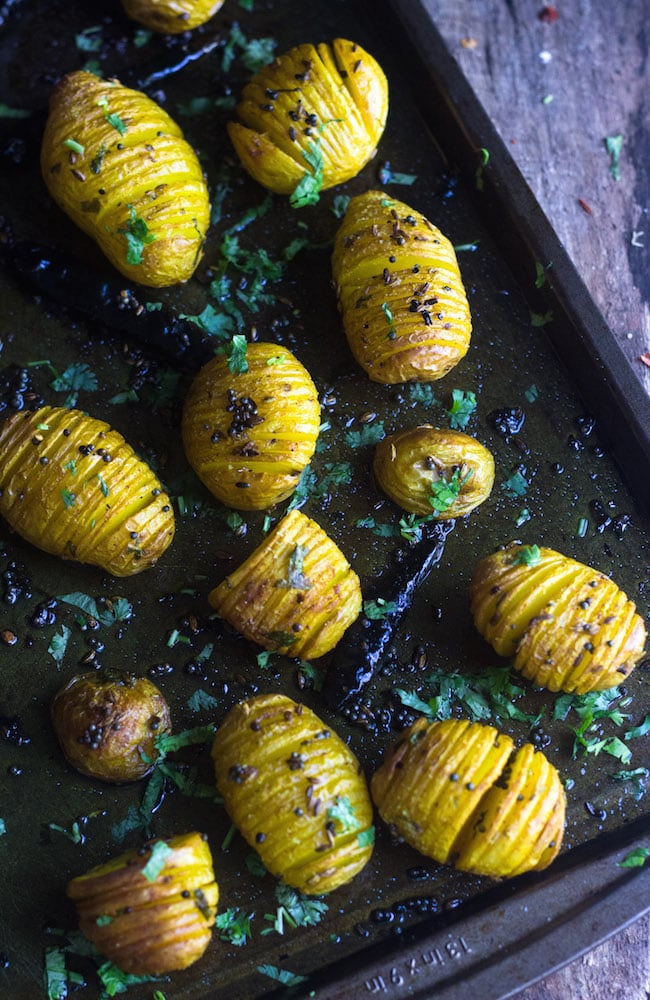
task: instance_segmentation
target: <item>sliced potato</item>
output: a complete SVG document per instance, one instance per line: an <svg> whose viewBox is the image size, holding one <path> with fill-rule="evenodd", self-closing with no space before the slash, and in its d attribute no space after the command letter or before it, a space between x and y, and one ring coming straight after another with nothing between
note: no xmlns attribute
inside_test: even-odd
<svg viewBox="0 0 650 1000"><path fill-rule="evenodd" d="M178 126L160 106L141 92L122 86L117 80L104 80L82 70L66 74L53 92L42 144L41 165L43 176L52 197L77 226L94 239L116 269L131 280L147 286L166 286L189 280L199 262L209 223L209 198L199 160Z"/></svg>
<svg viewBox="0 0 650 1000"><path fill-rule="evenodd" d="M423 425L387 436L378 443L375 451L373 469L377 484L392 500L408 512L426 516L434 513L438 519L444 520L465 515L481 504L490 494L494 480L494 459L491 453L475 439L461 432Z"/></svg>
<svg viewBox="0 0 650 1000"><path fill-rule="evenodd" d="M225 0L122 0L122 6L128 16L151 30L167 34L176 34L191 30L205 23L221 9Z"/></svg>
<svg viewBox="0 0 650 1000"><path fill-rule="evenodd" d="M229 123L228 131L235 150L245 168L256 181L277 194L292 194L304 177L310 178L315 201L319 191L342 183L355 176L373 156L384 129L388 108L388 89L385 75L374 58L355 42L336 38L331 44L303 44L291 49L257 72L244 89L237 110L240 121Z"/></svg>
<svg viewBox="0 0 650 1000"><path fill-rule="evenodd" d="M175 524L171 502L152 471L134 452L121 435L106 424L77 410L45 406L36 411L16 413L0 427L0 512L16 532L39 548L63 558L96 565L115 576L131 576L154 565L173 540Z"/></svg>
<svg viewBox="0 0 650 1000"><path fill-rule="evenodd" d="M516 750L512 740L492 727L457 719L429 723L421 717L403 733L371 780L371 794L383 819L410 845L439 862L482 875L508 877L547 867L559 852L563 835L565 815L565 793L558 773L548 760L529 743Z"/></svg>
<svg viewBox="0 0 650 1000"><path fill-rule="evenodd" d="M452 244L426 217L381 191L369 191L352 199L335 239L332 267L344 327L352 353L372 380L388 384L410 381L431 381L443 377L464 357L469 347L471 331L470 310Z"/></svg>
<svg viewBox="0 0 650 1000"><path fill-rule="evenodd" d="M271 873L308 895L328 893L351 880L367 864L373 849L372 807L366 783L358 761L350 748L307 707L279 694L259 695L234 707L217 730L212 749L217 785L231 819Z"/></svg>
<svg viewBox="0 0 650 1000"><path fill-rule="evenodd" d="M359 615L362 601L359 580L340 550L319 525L295 508L285 516L246 561L209 593L209 602L221 616L246 637L271 650L306 659L319 658L334 647L348 627Z"/></svg>
<svg viewBox="0 0 650 1000"><path fill-rule="evenodd" d="M211 492L224 504L241 510L264 509L284 500L295 490L301 474L314 453L320 425L320 408L317 391L309 374L289 350L276 344L256 342L247 346L247 371L233 375L225 357L216 357L204 366L193 381L184 405L182 423L183 442L188 461Z"/></svg>
<svg viewBox="0 0 650 1000"><path fill-rule="evenodd" d="M72 677L56 694L51 709L52 722L63 753L70 764L82 773L107 782L120 783L139 780L152 770L158 754L155 745L156 738L172 731L169 706L159 689L147 678L107 671L103 672L92 671Z"/></svg>
<svg viewBox="0 0 650 1000"><path fill-rule="evenodd" d="M490 555L477 565L471 583L471 607L477 629L501 656L515 656L514 667L532 681L553 691L561 690L580 694L612 687L622 683L642 656L646 641L645 626L634 605L610 578L590 567L548 548L515 544Z"/></svg>
<svg viewBox="0 0 650 1000"><path fill-rule="evenodd" d="M194 832L167 839L149 842L146 849L130 851L69 881L65 892L76 905L80 929L97 949L125 973L142 976L154 976L186 968L200 958L209 944L219 896L210 850L204 835Z"/></svg>

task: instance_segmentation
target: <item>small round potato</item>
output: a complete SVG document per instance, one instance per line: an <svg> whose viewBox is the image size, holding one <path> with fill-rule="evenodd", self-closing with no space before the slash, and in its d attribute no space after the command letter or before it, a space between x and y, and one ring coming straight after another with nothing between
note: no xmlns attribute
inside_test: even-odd
<svg viewBox="0 0 650 1000"><path fill-rule="evenodd" d="M252 554L210 593L208 599L219 615L245 636L267 649L295 657L313 659L324 655L334 647L348 627L359 616L362 600L359 579L340 550L319 525L298 510L293 508L276 526Z"/></svg>
<svg viewBox="0 0 650 1000"><path fill-rule="evenodd" d="M166 34L178 34L195 28L205 23L223 6L224 0L122 0L122 6L128 16L151 30Z"/></svg>
<svg viewBox="0 0 650 1000"><path fill-rule="evenodd" d="M328 893L353 879L369 861L373 848L372 807L366 783L358 761L350 748L307 707L279 694L260 695L233 707L217 730L212 748L217 785L231 819L271 873L306 894Z"/></svg>
<svg viewBox="0 0 650 1000"><path fill-rule="evenodd" d="M155 746L155 737L171 732L170 711L164 696L149 679L109 672L90 672L72 677L55 696L51 711L53 725L63 753L70 764L84 774L110 783L124 783L138 780L150 772L158 755Z"/></svg>
<svg viewBox="0 0 650 1000"><path fill-rule="evenodd" d="M646 639L645 626L632 601L610 578L586 565L545 547L513 544L485 558L476 566L471 583L471 608L477 629L501 656L514 657L514 667L533 682L550 690L581 694L613 687L623 682L643 655Z"/></svg>
<svg viewBox="0 0 650 1000"><path fill-rule="evenodd" d="M352 199L336 235L332 260L332 272L344 328L352 353L371 380L386 384L414 381L430 381L442 378L465 356L470 344L471 316L453 245L432 222L406 204L386 195L384 191L371 190Z"/></svg>
<svg viewBox="0 0 650 1000"><path fill-rule="evenodd" d="M200 163L178 126L161 107L143 93L123 86L116 80L103 80L91 73L80 70L65 75L53 92L41 150L42 174L51 196L76 225L93 238L114 266L129 279L146 286L161 287L188 281L199 263L209 223L209 198Z"/></svg>
<svg viewBox="0 0 650 1000"><path fill-rule="evenodd" d="M490 494L494 480L494 459L491 453L475 439L459 431L434 428L427 424L396 433L381 440L376 448L373 467L376 480L381 489L396 503L406 511L420 515L434 514L441 520L463 516L479 506Z"/></svg>
<svg viewBox="0 0 650 1000"><path fill-rule="evenodd" d="M92 564L117 577L131 576L153 566L166 550L174 537L175 523L170 500L153 472L134 452L121 435L104 422L74 409L46 406L34 411L21 411L10 417L0 428L0 512L16 532L38 548L66 559Z"/></svg>
<svg viewBox="0 0 650 1000"><path fill-rule="evenodd" d="M384 73L372 56L356 43L336 38L331 44L304 44L293 48L257 72L244 89L237 110L240 121L229 123L228 132L236 152L246 170L256 181L275 193L290 194L297 207L317 201L319 191L345 182L358 174L374 154L384 129L388 108L388 87Z"/></svg>
<svg viewBox="0 0 650 1000"><path fill-rule="evenodd" d="M150 842L146 848L130 851L71 880L66 887L67 896L76 904L80 929L99 951L125 973L138 976L156 976L188 967L202 956L210 942L219 896L210 850L205 835L194 832Z"/></svg>
<svg viewBox="0 0 650 1000"><path fill-rule="evenodd" d="M228 506L242 510L266 509L287 498L295 490L302 472L309 463L315 450L320 424L320 407L316 388L308 372L289 350L276 344L255 342L248 345L246 354L247 370L233 375L225 357L216 357L203 367L192 383L183 408L182 431L184 448L189 463L215 497Z"/></svg>
<svg viewBox="0 0 650 1000"><path fill-rule="evenodd" d="M516 750L510 737L489 726L453 719L431 723L421 717L403 733L371 780L372 797L383 819L396 833L417 850L443 864L453 864L457 869L500 878L546 868L559 852L563 836L566 806L564 789L558 773L542 753L528 743Z"/></svg>

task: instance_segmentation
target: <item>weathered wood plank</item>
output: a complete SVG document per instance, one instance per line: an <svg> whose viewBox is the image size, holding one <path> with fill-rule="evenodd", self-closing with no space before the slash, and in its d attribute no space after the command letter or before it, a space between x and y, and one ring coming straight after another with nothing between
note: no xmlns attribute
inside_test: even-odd
<svg viewBox="0 0 650 1000"><path fill-rule="evenodd" d="M557 5L558 17L550 23L539 18L544 4L521 0L436 0L431 9L445 40L501 134L611 328L636 374L650 392L650 370L639 358L650 349L650 87L649 37L646 29L650 14L649 0L629 0L622 4L583 0ZM605 146L606 137L622 136L618 181L614 178L611 157Z"/></svg>

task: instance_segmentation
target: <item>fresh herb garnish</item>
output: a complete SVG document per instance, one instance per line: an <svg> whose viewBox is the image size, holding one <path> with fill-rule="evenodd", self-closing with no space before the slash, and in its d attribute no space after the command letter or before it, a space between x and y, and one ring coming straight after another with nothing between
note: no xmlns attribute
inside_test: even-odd
<svg viewBox="0 0 650 1000"><path fill-rule="evenodd" d="M342 832L348 832L357 829L360 825L352 805L348 796L340 796L336 795L334 804L327 809L327 815L328 819L338 823Z"/></svg>
<svg viewBox="0 0 650 1000"><path fill-rule="evenodd" d="M452 392L452 405L446 412L450 420L450 428L464 430L467 425L472 414L477 406L477 402L475 394L470 391L465 392L464 390L454 389Z"/></svg>
<svg viewBox="0 0 650 1000"><path fill-rule="evenodd" d="M363 612L366 618L373 620L382 620L399 610L398 604L393 601L388 601L382 598L375 600L367 600L363 602Z"/></svg>
<svg viewBox="0 0 650 1000"><path fill-rule="evenodd" d="M130 217L125 227L117 229L118 233L125 236L127 244L126 263L130 265L141 265L145 246L156 240L155 234L150 231L146 221L137 215L135 207L129 205Z"/></svg>
<svg viewBox="0 0 650 1000"><path fill-rule="evenodd" d="M431 495L427 498L433 508L435 513L442 513L448 511L458 498L462 488L472 475L471 468L461 480L461 470L457 467L453 473L451 479L447 480L443 475L438 479L431 481Z"/></svg>
<svg viewBox="0 0 650 1000"><path fill-rule="evenodd" d="M118 114L109 112L108 107L108 99L104 97L97 102L98 106L102 108L104 117L108 124L118 132L120 136L124 136L128 130L126 123L122 120Z"/></svg>
<svg viewBox="0 0 650 1000"><path fill-rule="evenodd" d="M384 424L382 420L377 421L363 425L361 431L347 431L344 435L344 439L347 445L354 449L361 447L376 445L385 435Z"/></svg>
<svg viewBox="0 0 650 1000"><path fill-rule="evenodd" d="M375 828L373 824L365 830L360 831L357 836L357 840L360 847L372 846L375 842Z"/></svg>
<svg viewBox="0 0 650 1000"><path fill-rule="evenodd" d="M396 332L394 324L394 316L387 302L383 302L381 306L388 325L388 333L387 335L388 339L393 340L396 338Z"/></svg>
<svg viewBox="0 0 650 1000"><path fill-rule="evenodd" d="M60 374L56 374L50 385L52 389L58 392L69 392L63 403L64 406L70 408L76 405L79 390L96 391L98 387L97 377L87 364L83 362L73 362Z"/></svg>
<svg viewBox="0 0 650 1000"><path fill-rule="evenodd" d="M346 212L351 198L349 195L343 195L339 194L334 196L332 204L332 212L337 219L342 219Z"/></svg>
<svg viewBox="0 0 650 1000"><path fill-rule="evenodd" d="M218 700L207 692L201 689L197 689L188 699L187 704L192 712L198 712L202 710L210 710L215 709L218 705Z"/></svg>
<svg viewBox="0 0 650 1000"><path fill-rule="evenodd" d="M79 608L93 620L104 626L109 627L117 622L122 622L131 618L133 611L133 605L124 597L108 598L103 598L103 605L102 609L93 598L81 592L73 592L71 593L57 596L57 601Z"/></svg>
<svg viewBox="0 0 650 1000"><path fill-rule="evenodd" d="M289 556L287 578L278 582L276 586L288 589L309 590L312 586L312 582L304 575L304 560L309 551L306 547L300 544L296 544Z"/></svg>
<svg viewBox="0 0 650 1000"><path fill-rule="evenodd" d="M69 149L73 152L80 155L84 155L85 147L72 138L69 138L64 141L64 146Z"/></svg>
<svg viewBox="0 0 650 1000"><path fill-rule="evenodd" d="M249 368L247 357L247 341L244 335L239 334L235 334L232 338L228 352L228 367L231 373L236 374L241 374L247 372Z"/></svg>
<svg viewBox="0 0 650 1000"><path fill-rule="evenodd" d="M324 164L321 149L321 140L319 136L315 142L309 142L307 150L302 150L302 155L310 169L305 172L291 194L289 200L292 208L301 208L315 204L319 201L321 189L322 189Z"/></svg>
<svg viewBox="0 0 650 1000"><path fill-rule="evenodd" d="M268 964L264 964L256 967L258 972L282 984L290 987L299 985L307 980L307 977L295 974L287 970Z"/></svg>
<svg viewBox="0 0 650 1000"><path fill-rule="evenodd" d="M97 52L101 49L103 42L101 35L102 29L102 25L95 25L84 29L75 35L75 43L78 50L82 52L89 53Z"/></svg>
<svg viewBox="0 0 650 1000"><path fill-rule="evenodd" d="M512 558L511 565L524 565L530 567L535 565L541 560L541 552L538 545L531 545L533 546L524 545L520 549Z"/></svg>
<svg viewBox="0 0 650 1000"><path fill-rule="evenodd" d="M521 497L525 496L529 483L521 470L515 469L510 475L501 485L501 489L505 491L508 496L515 497Z"/></svg>
<svg viewBox="0 0 650 1000"><path fill-rule="evenodd" d="M23 119L31 116L31 111L13 108L3 103L0 103L0 118L15 119Z"/></svg>
<svg viewBox="0 0 650 1000"><path fill-rule="evenodd" d="M436 397L433 389L431 385L427 383L413 383L408 385L408 390L410 397L413 402L422 404L427 407L432 406L441 406L440 402Z"/></svg>
<svg viewBox="0 0 650 1000"><path fill-rule="evenodd" d="M239 947L246 944L251 935L251 922L255 913L248 914L239 908L231 908L216 914L215 925L220 932L220 939Z"/></svg>
<svg viewBox="0 0 650 1000"><path fill-rule="evenodd" d="M484 187L484 169L488 164L490 156L489 152L486 148L482 148L479 150L480 156L480 162L475 173L475 182L477 190L482 191Z"/></svg>
<svg viewBox="0 0 650 1000"><path fill-rule="evenodd" d="M530 322L532 327L542 327L552 322L553 318L553 311L550 310L543 314L540 314L530 310Z"/></svg>
<svg viewBox="0 0 650 1000"><path fill-rule="evenodd" d="M71 630L64 624L61 628L61 633L55 633L52 638L48 647L47 651L59 666L62 663L67 647L69 639L71 635Z"/></svg>
<svg viewBox="0 0 650 1000"><path fill-rule="evenodd" d="M620 867L643 867L650 858L650 847L638 847L630 851L619 864Z"/></svg>
<svg viewBox="0 0 650 1000"><path fill-rule="evenodd" d="M302 926L313 926L319 923L328 910L328 905L320 900L305 895L281 882L276 885L275 894L278 904L275 914L265 914L265 920L274 925L264 929L261 935L266 935L274 931L283 935L285 922L293 929Z"/></svg>
<svg viewBox="0 0 650 1000"><path fill-rule="evenodd" d="M620 157L623 141L622 133L614 136L609 136L604 139L605 148L611 159L610 168L610 172L613 178L618 181L620 178Z"/></svg>
<svg viewBox="0 0 650 1000"><path fill-rule="evenodd" d="M392 184L410 186L417 180L417 175L394 171L391 166L390 162L386 161L380 165L378 174L379 182L383 185L387 185Z"/></svg>
<svg viewBox="0 0 650 1000"><path fill-rule="evenodd" d="M150 882L154 882L162 871L165 866L166 859L173 853L173 850L165 841L161 840L155 843L151 849L151 853L149 858L140 873Z"/></svg>

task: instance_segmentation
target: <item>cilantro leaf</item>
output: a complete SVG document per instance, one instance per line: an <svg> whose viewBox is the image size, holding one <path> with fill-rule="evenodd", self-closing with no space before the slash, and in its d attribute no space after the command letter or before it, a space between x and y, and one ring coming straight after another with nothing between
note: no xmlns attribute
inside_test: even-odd
<svg viewBox="0 0 650 1000"><path fill-rule="evenodd" d="M365 830L360 831L357 836L357 840L360 847L372 846L375 842L375 828L373 824Z"/></svg>
<svg viewBox="0 0 650 1000"><path fill-rule="evenodd" d="M216 915L215 925L220 932L220 939L239 947L246 944L251 935L251 922L255 913L248 914L239 908L230 908Z"/></svg>
<svg viewBox="0 0 650 1000"><path fill-rule="evenodd" d="M507 495L513 498L521 497L525 496L529 483L523 472L519 469L515 469L505 481L501 483L501 489L505 491Z"/></svg>
<svg viewBox="0 0 650 1000"><path fill-rule="evenodd" d="M399 610L399 605L394 601L388 601L379 597L377 600L367 600L363 602L363 612L366 618L373 620L382 620Z"/></svg>
<svg viewBox="0 0 650 1000"><path fill-rule="evenodd" d="M307 150L302 150L302 155L310 169L305 172L291 194L289 200L292 208L301 208L311 205L316 204L319 200L323 182L323 175L324 165L321 148L321 140L319 136L315 142L309 142Z"/></svg>
<svg viewBox="0 0 650 1000"><path fill-rule="evenodd" d="M384 426L383 421L379 420L372 423L364 424L360 431L347 431L344 436L345 443L355 449L360 447L376 445L385 435Z"/></svg>
<svg viewBox="0 0 650 1000"><path fill-rule="evenodd" d="M64 624L61 628L61 633L55 633L52 638L48 647L47 651L59 666L63 662L69 639L71 635L71 630Z"/></svg>
<svg viewBox="0 0 650 1000"><path fill-rule="evenodd" d="M296 986L307 981L307 977L302 976L269 964L265 964L257 966L258 972L286 986Z"/></svg>
<svg viewBox="0 0 650 1000"><path fill-rule="evenodd" d="M247 342L245 336L236 333L232 338L228 355L228 367L232 374L239 374L247 372L249 367L247 359Z"/></svg>
<svg viewBox="0 0 650 1000"><path fill-rule="evenodd" d="M65 954L63 950L57 947L48 947L45 952L45 984L48 1000L65 1000L68 996L68 977L65 962Z"/></svg>
<svg viewBox="0 0 650 1000"><path fill-rule="evenodd" d="M98 382L95 374L85 362L75 362L68 366L61 374L56 376L50 384L52 389L58 392L68 392L69 394L63 405L67 407L75 407L79 390L94 391L98 390Z"/></svg>
<svg viewBox="0 0 650 1000"><path fill-rule="evenodd" d="M650 732L650 715L649 713L639 725L625 732L624 739L627 740L644 736Z"/></svg>
<svg viewBox="0 0 650 1000"><path fill-rule="evenodd" d="M140 873L150 882L154 882L162 871L165 866L165 862L169 855L173 853L173 849L163 840L159 840L152 846L150 856Z"/></svg>
<svg viewBox="0 0 650 1000"><path fill-rule="evenodd" d="M467 425L472 414L476 408L477 404L476 398L474 393L470 391L466 392L455 388L452 392L452 403L451 408L446 411L450 419L450 427L454 429L464 430Z"/></svg>
<svg viewBox="0 0 650 1000"><path fill-rule="evenodd" d="M524 565L529 567L537 564L541 558L541 552L538 545L528 546L526 545L521 547L518 553L511 559L512 565Z"/></svg>
<svg viewBox="0 0 650 1000"><path fill-rule="evenodd" d="M312 588L312 583L303 573L304 559L309 550L301 544L297 544L290 554L288 565L288 575L286 579L278 582L276 586L287 589L307 590Z"/></svg>
<svg viewBox="0 0 650 1000"><path fill-rule="evenodd" d="M145 246L155 241L156 237L149 229L146 221L137 215L135 207L130 205L130 217L125 227L117 229L117 233L125 236L127 244L126 263L130 265L141 265Z"/></svg>
<svg viewBox="0 0 650 1000"><path fill-rule="evenodd" d="M207 334L215 337L220 340L229 340L233 333L235 326L235 321L232 316L225 313L217 311L211 303L207 303L201 313L194 315L184 314L180 314L180 318L192 323L197 326Z"/></svg>
<svg viewBox="0 0 650 1000"><path fill-rule="evenodd" d="M471 468L461 480L460 475L460 468L454 470L449 482L443 474L439 479L431 481L431 494L428 498L429 502L433 508L435 513L442 513L447 511L454 503L458 497L463 486L473 474Z"/></svg>
<svg viewBox="0 0 650 1000"><path fill-rule="evenodd" d="M630 851L619 864L620 867L639 867L644 866L647 861L650 860L650 847L639 847Z"/></svg>
<svg viewBox="0 0 650 1000"><path fill-rule="evenodd" d="M342 832L352 831L358 828L360 824L355 814L355 811L348 796L339 796L337 795L334 800L334 804L327 809L327 818L339 824Z"/></svg>
<svg viewBox="0 0 650 1000"><path fill-rule="evenodd" d="M125 973L110 961L106 961L96 971L108 998L125 992L129 986L145 983L160 981L160 977L145 975L139 976L132 974Z"/></svg>
<svg viewBox="0 0 650 1000"><path fill-rule="evenodd" d="M417 175L410 174L393 171L390 162L386 161L380 165L378 176L380 183L383 185L393 184L411 186L417 179Z"/></svg>
<svg viewBox="0 0 650 1000"><path fill-rule="evenodd" d="M604 141L606 150L611 159L610 172L613 178L618 181L620 178L619 164L623 141L622 133L617 135L606 137Z"/></svg>
<svg viewBox="0 0 650 1000"><path fill-rule="evenodd" d="M187 704L192 712L198 712L202 710L209 710L218 707L218 700L213 696L201 689L197 689L188 699Z"/></svg>
<svg viewBox="0 0 650 1000"><path fill-rule="evenodd" d="M75 43L78 50L82 52L90 53L97 52L101 49L103 42L101 35L102 29L102 25L95 25L84 29L75 35Z"/></svg>

